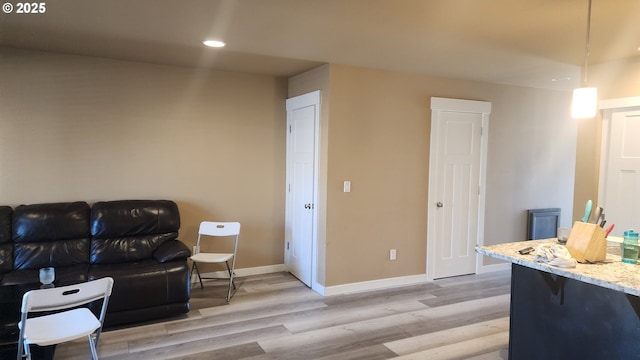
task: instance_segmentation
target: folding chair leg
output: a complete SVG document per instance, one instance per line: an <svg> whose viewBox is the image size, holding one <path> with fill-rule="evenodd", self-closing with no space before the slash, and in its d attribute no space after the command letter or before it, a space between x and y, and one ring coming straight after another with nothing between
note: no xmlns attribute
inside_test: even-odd
<svg viewBox="0 0 640 360"><path fill-rule="evenodd" d="M25 341L23 345L24 351L24 355L27 360L31 360L31 358L30 345Z"/></svg>
<svg viewBox="0 0 640 360"><path fill-rule="evenodd" d="M193 261L191 272L191 277L193 274L193 270L195 269L197 273L200 284L202 290L203 286L202 279L198 268L195 261L194 263Z"/></svg>
<svg viewBox="0 0 640 360"><path fill-rule="evenodd" d="M98 360L97 352L96 347L96 342L94 341L93 334L89 334L88 337L89 344L93 360Z"/></svg>
<svg viewBox="0 0 640 360"><path fill-rule="evenodd" d="M233 286L234 291L236 288L236 286L234 282L233 278L235 274L233 272L230 268L228 262L225 262L227 268L228 274L229 272L230 281Z"/></svg>
<svg viewBox="0 0 640 360"><path fill-rule="evenodd" d="M96 347L97 348L102 329L98 329L93 338L94 339L94 343Z"/></svg>
<svg viewBox="0 0 640 360"><path fill-rule="evenodd" d="M232 287L234 291L235 289L236 291L236 286L234 280L234 274L233 270L229 267L228 261L226 262L225 262L229 276L230 280L227 298L227 302L229 302L231 297Z"/></svg>

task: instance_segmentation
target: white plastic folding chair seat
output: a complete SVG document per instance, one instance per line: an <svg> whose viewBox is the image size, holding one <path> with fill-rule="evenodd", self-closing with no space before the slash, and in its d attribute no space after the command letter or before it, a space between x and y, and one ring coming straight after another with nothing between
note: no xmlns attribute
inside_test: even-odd
<svg viewBox="0 0 640 360"><path fill-rule="evenodd" d="M220 263L225 262L233 258L233 253L199 253L192 256L191 255L191 259L196 262L211 263Z"/></svg>
<svg viewBox="0 0 640 360"><path fill-rule="evenodd" d="M235 263L237 255L238 241L240 230L240 222L214 222L204 221L200 223L195 253L191 257L192 262L191 275L195 269L202 289L204 287L201 279L210 279L202 277L198 268L197 263L225 263L229 277L229 284L227 296L227 301L230 301L232 290L236 288L234 280L234 275ZM216 238L234 238L234 248L233 253L218 253L200 252L201 246L201 241L204 237L208 237L207 242Z"/></svg>
<svg viewBox="0 0 640 360"><path fill-rule="evenodd" d="M25 330L25 339L29 344L33 344L41 346L46 346L65 342L86 336L92 333L102 325L89 309L85 308L78 308L62 313L58 313L46 316L27 319L27 326Z"/></svg>

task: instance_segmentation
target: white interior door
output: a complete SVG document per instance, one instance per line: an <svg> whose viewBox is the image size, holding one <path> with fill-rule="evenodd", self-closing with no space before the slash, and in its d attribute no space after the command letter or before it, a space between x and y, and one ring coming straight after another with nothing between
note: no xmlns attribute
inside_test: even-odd
<svg viewBox="0 0 640 360"><path fill-rule="evenodd" d="M317 222L317 163L320 93L317 91L289 99L286 104L287 108L287 193L285 234L286 238L285 251L285 264L288 270L310 288L315 277L315 270Z"/></svg>
<svg viewBox="0 0 640 360"><path fill-rule="evenodd" d="M607 163L605 168L604 191L600 200L609 223L616 223L612 235L621 236L626 229L640 229L640 140L640 111L613 112L610 122Z"/></svg>
<svg viewBox="0 0 640 360"><path fill-rule="evenodd" d="M484 207L484 188L483 184L486 144L483 140L483 128L485 133L488 126L488 115L490 111L490 103L455 99L432 98L432 115L429 184L429 209L427 249L427 274L429 278L440 278L475 273L477 256L475 252L475 246L480 243L480 236L483 228L481 219Z"/></svg>

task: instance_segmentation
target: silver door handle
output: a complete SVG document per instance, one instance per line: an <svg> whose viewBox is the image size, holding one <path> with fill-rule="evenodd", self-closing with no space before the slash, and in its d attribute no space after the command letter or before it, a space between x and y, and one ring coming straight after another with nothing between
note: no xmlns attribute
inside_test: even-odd
<svg viewBox="0 0 640 360"><path fill-rule="evenodd" d="M443 207L443 203L441 202L437 202L436 206L439 208L442 208Z"/></svg>

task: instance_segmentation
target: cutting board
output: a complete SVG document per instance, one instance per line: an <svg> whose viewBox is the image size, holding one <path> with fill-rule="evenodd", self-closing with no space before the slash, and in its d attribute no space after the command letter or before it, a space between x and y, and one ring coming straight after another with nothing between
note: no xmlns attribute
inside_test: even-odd
<svg viewBox="0 0 640 360"><path fill-rule="evenodd" d="M573 258L582 263L596 262L605 260L607 244L605 237L605 230L596 224L576 221L573 226L566 244L566 247Z"/></svg>

